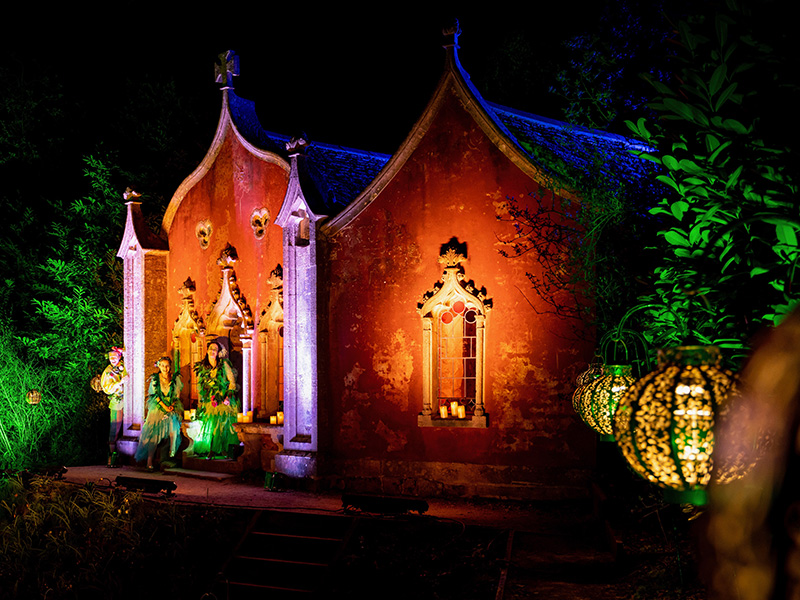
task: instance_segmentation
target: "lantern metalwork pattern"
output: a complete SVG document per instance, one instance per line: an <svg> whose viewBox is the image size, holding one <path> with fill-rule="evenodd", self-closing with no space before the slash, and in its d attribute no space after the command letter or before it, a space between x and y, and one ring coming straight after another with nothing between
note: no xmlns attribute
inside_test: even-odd
<svg viewBox="0 0 800 600"><path fill-rule="evenodd" d="M718 409L725 401L735 382L734 374L720 368L721 354L718 348L713 346L683 346L659 351L659 365L656 370L638 380L622 398L614 419L614 434L621 452L636 473L665 489L667 498L697 504L704 504L704 489L711 477L715 419Z"/></svg>
<svg viewBox="0 0 800 600"><path fill-rule="evenodd" d="M579 407L579 399L584 387L601 376L603 373L603 363L599 362L594 362L589 364L587 370L583 372L576 377L576 388L572 397L572 405L576 413L580 414Z"/></svg>
<svg viewBox="0 0 800 600"><path fill-rule="evenodd" d="M37 405L41 400L41 392L36 389L32 389L27 392L26 396L26 400L28 404L33 405Z"/></svg>
<svg viewBox="0 0 800 600"><path fill-rule="evenodd" d="M632 367L628 365L604 365L603 370L603 375L586 385L582 390L578 399L578 413L587 425L600 434L603 441L613 441L612 421L621 398L635 380L632 376Z"/></svg>

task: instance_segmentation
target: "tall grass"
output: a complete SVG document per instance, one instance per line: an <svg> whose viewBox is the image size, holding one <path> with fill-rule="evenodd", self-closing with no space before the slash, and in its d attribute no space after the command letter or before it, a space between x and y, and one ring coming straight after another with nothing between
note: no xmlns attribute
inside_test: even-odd
<svg viewBox="0 0 800 600"><path fill-rule="evenodd" d="M0 329L0 470L17 470L57 463L71 463L84 457L94 449L96 423L100 412L104 410L104 401L88 389L73 389L53 365L45 367L39 360L27 360L24 352L7 331ZM39 390L42 400L37 404L29 404L25 397L30 390Z"/></svg>
<svg viewBox="0 0 800 600"><path fill-rule="evenodd" d="M139 494L95 485L79 486L38 476L28 479L0 477L0 597L4 600L37 598L78 600L164 598L198 598L210 590L217 573L251 518L250 512L203 507L197 508L180 506L170 502L148 502Z"/></svg>

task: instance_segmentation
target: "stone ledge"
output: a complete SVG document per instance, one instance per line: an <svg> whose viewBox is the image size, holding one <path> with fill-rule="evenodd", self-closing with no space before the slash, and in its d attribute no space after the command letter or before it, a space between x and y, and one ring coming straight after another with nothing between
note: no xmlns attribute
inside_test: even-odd
<svg viewBox="0 0 800 600"><path fill-rule="evenodd" d="M418 414L418 427L444 427L467 428L488 428L488 415L480 416L473 416L464 419L450 418L444 419L436 417Z"/></svg>

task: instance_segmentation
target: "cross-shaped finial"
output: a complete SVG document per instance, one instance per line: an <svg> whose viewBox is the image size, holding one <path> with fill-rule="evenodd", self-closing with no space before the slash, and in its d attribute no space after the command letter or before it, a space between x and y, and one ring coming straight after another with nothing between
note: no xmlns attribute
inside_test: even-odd
<svg viewBox="0 0 800 600"><path fill-rule="evenodd" d="M461 29L458 20L455 20L453 24L447 27L443 28L442 32L444 39L443 46L444 48L453 47L458 47L458 38L461 33Z"/></svg>
<svg viewBox="0 0 800 600"><path fill-rule="evenodd" d="M215 64L215 82L223 85L222 89L233 89L233 76L239 76L239 56L230 50L218 55L219 63Z"/></svg>

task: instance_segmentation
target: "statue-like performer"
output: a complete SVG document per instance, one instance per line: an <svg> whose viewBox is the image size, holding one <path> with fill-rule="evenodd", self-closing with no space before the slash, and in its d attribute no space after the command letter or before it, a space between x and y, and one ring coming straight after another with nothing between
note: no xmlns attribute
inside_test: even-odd
<svg viewBox="0 0 800 600"><path fill-rule="evenodd" d="M181 418L183 411L180 395L183 385L180 372L172 373L172 360L164 355L156 364L159 370L150 377L147 395L148 414L142 426L139 443L135 455L135 460L140 461L146 458L148 471L154 471L153 461L156 449L160 442L165 439L169 438L169 456L174 457L180 445Z"/></svg>
<svg viewBox="0 0 800 600"><path fill-rule="evenodd" d="M216 456L231 456L231 447L240 444L233 425L237 422L237 411L238 405L234 397L236 389L235 372L228 359L225 347L219 338L208 344L207 354L202 361L195 363L194 368L197 377L199 397L199 406L197 416L202 422L201 431L194 444L194 452L198 455L205 455L209 458Z"/></svg>
<svg viewBox="0 0 800 600"><path fill-rule="evenodd" d="M124 386L127 376L123 360L123 348L113 347L108 354L109 365L105 369L101 375L100 384L103 391L109 398L110 419L109 440L108 439L109 450L107 467L117 467L118 455L116 445L122 434L124 415Z"/></svg>

